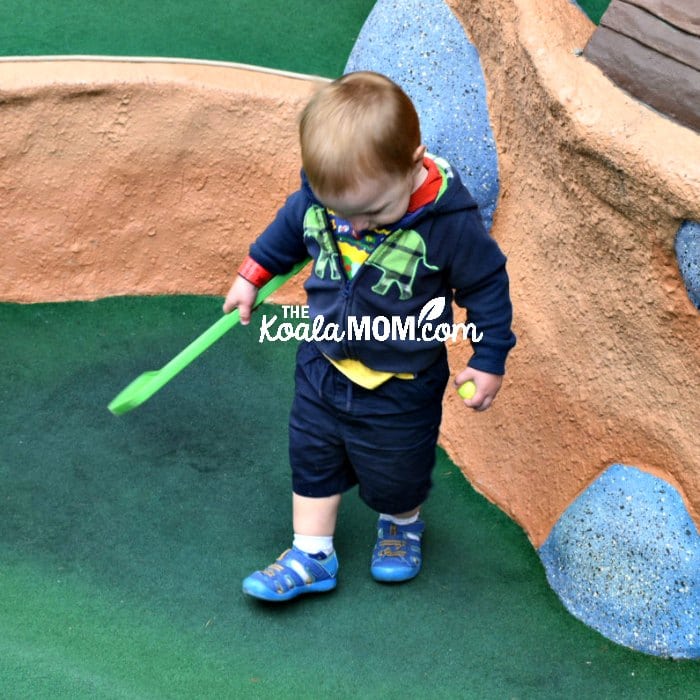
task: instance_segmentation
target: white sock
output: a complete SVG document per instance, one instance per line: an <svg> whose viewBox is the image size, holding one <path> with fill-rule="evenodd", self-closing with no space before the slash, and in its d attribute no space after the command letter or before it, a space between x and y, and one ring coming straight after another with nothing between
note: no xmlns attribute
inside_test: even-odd
<svg viewBox="0 0 700 700"><path fill-rule="evenodd" d="M305 553L311 555L319 554L321 553L327 556L331 555L334 551L333 536L313 536L303 535L294 533L293 546Z"/></svg>
<svg viewBox="0 0 700 700"><path fill-rule="evenodd" d="M419 518L420 512L418 511L412 516L408 518L398 518L392 515L382 513L378 516L381 518L398 525L408 525L417 522Z"/></svg>

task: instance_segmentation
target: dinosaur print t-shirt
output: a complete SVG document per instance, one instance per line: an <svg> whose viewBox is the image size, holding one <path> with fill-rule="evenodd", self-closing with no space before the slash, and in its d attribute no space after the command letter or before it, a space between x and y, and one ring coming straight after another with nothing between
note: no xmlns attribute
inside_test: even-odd
<svg viewBox="0 0 700 700"><path fill-rule="evenodd" d="M447 177L430 157L426 157L424 163L428 171L428 175L420 187L411 195L407 211L403 218L388 228L381 228L360 232L354 232L349 222L337 216L333 211L329 210L329 221L336 239L339 251L348 280L352 278L371 254L384 240L392 231L401 228L407 228L423 207L435 201L439 195L444 189L443 180Z"/></svg>

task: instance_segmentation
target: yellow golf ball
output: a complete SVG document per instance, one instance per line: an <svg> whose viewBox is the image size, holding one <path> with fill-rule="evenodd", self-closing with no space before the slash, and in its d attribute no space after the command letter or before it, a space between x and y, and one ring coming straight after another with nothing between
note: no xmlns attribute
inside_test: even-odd
<svg viewBox="0 0 700 700"><path fill-rule="evenodd" d="M461 385L458 389L458 393L461 398L467 400L472 399L476 392L476 386L473 381L469 380Z"/></svg>

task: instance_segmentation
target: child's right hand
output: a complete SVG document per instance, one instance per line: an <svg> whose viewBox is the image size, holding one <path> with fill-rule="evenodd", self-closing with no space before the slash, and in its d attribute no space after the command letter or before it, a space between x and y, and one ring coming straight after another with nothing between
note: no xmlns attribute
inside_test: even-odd
<svg viewBox="0 0 700 700"><path fill-rule="evenodd" d="M234 281L226 297L223 307L224 313L229 313L237 308L240 315L240 321L242 325L249 325L252 309L257 297L258 292L258 288L246 279L238 275Z"/></svg>

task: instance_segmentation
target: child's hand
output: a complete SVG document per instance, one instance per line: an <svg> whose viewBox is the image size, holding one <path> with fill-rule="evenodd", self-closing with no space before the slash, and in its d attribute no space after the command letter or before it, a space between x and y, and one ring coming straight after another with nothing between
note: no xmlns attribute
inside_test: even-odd
<svg viewBox="0 0 700 700"><path fill-rule="evenodd" d="M258 288L239 274L236 278L227 295L223 307L224 313L229 313L237 307L240 315L240 321L242 325L246 325L250 323L251 312L258 293Z"/></svg>
<svg viewBox="0 0 700 700"><path fill-rule="evenodd" d="M464 399L465 405L478 411L483 411L489 408L496 396L501 386L503 380L502 376L488 373L470 368L467 368L455 377L455 384L458 387L470 380L476 385L476 391L474 395L471 399Z"/></svg>

